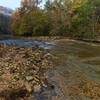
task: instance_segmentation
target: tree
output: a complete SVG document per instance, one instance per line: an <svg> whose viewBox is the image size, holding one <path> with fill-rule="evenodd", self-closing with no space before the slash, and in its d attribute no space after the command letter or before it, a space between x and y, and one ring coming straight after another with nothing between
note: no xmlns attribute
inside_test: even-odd
<svg viewBox="0 0 100 100"><path fill-rule="evenodd" d="M47 2L45 4L44 8L41 8L40 5L42 1L43 0L24 0L22 3L21 7L19 8L17 13L15 13L12 23L12 28L13 32L19 35L44 35L61 36L65 36L79 38L94 38L98 35L100 34L100 28L99 30L100 24L100 9L99 4L100 6L100 0L47 0Z"/></svg>
<svg viewBox="0 0 100 100"><path fill-rule="evenodd" d="M84 3L82 0L80 1L82 2L78 3L78 7L77 4L75 1L76 4L73 4L76 6L72 6L76 9L74 9L75 15L73 17L72 22L72 26L73 32L78 32L74 34L75 37L84 38L95 38L97 34L97 28L96 30L97 24L96 26L97 21L96 18L97 20L96 16L95 11L96 13L95 5L93 4L96 4L92 2L94 1L88 0L84 0Z"/></svg>
<svg viewBox="0 0 100 100"><path fill-rule="evenodd" d="M10 22L10 17L2 14L0 14L0 33L5 34L9 34L10 32L10 28L9 30L10 26L9 28Z"/></svg>
<svg viewBox="0 0 100 100"><path fill-rule="evenodd" d="M37 2L34 4L37 4L37 6L31 8L31 4L29 8L29 4L27 4L28 6L26 10L25 7L25 3L23 7L19 8L17 12L15 12L15 15L14 13L12 20L13 18L12 23L12 28L13 32L17 35L23 35L27 36L38 35L48 35L49 33L49 24L48 20L49 21L46 13L42 9L38 8L38 5L40 0L38 0L38 2L34 1Z"/></svg>

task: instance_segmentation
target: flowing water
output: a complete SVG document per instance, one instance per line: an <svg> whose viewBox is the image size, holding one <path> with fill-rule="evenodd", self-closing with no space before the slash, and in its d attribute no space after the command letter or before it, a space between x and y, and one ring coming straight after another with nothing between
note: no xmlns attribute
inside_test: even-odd
<svg viewBox="0 0 100 100"><path fill-rule="evenodd" d="M87 77L99 82L100 82L100 44L89 43L78 41L73 41L69 40L65 41L67 40L61 40L63 41L59 41L57 45L53 51L53 53L57 59L55 62L56 62L56 67L60 70L58 71L63 71L61 72L66 73L66 69L67 71L69 67L71 68L70 71L72 68L72 71L75 70L73 71L77 70L78 72L78 70L83 72L86 76L87 74Z"/></svg>
<svg viewBox="0 0 100 100"><path fill-rule="evenodd" d="M56 87L58 85L61 89L62 91L59 93L63 93L65 98L66 99L61 98L56 100L100 100L100 96L94 95L92 94L100 94L97 88L100 89L100 87L97 87L95 84L100 84L100 44L88 43L80 41L70 40L57 40L55 48L50 52L54 55L55 59L54 62L55 66L55 70L58 74L58 75L56 74L52 80L54 80L58 83L54 86Z"/></svg>
<svg viewBox="0 0 100 100"><path fill-rule="evenodd" d="M99 99L93 99L89 98L89 96L82 95L81 91L82 92L83 91L82 89L80 90L74 87L74 89L71 87L74 85L80 84L83 80L87 80L95 82L99 84L100 84L100 44L91 43L81 42L83 41L67 40L59 40L55 42L56 45L50 42L36 40L24 39L0 39L0 44L9 45L15 45L19 46L32 47L36 46L41 47L45 49L51 49L51 52L54 57L54 65L55 70L54 71L49 73L51 79L50 80L52 84L54 84L56 91L56 93L58 93L59 97L53 100L100 100L100 98L98 97ZM81 85L83 84L82 82ZM79 87L81 88L80 85ZM80 92L81 94L79 94Z"/></svg>
<svg viewBox="0 0 100 100"><path fill-rule="evenodd" d="M8 37L4 38L0 38L0 44L7 45L12 45L22 47L39 47L45 49L49 49L53 47L53 43L50 43L45 41L33 39L19 38L11 38Z"/></svg>

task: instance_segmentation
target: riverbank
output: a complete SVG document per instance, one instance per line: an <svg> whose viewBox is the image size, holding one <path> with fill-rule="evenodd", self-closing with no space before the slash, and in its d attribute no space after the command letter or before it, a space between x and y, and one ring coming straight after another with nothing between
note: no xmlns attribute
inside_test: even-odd
<svg viewBox="0 0 100 100"><path fill-rule="evenodd" d="M4 45L0 45L0 95L0 99L5 100L99 100L100 98L100 72L99 74L100 68L100 46L94 43L88 43L83 41L67 39L62 38L62 39L61 39L56 38L47 43L51 44L52 41L55 45L54 44L53 48L47 49L43 48L44 46L34 46L36 45L28 46L20 46ZM38 45L43 44L43 45L49 40L44 40L44 42L43 43L43 39L39 40L37 38ZM48 45L47 45L44 47L48 47ZM31 41L27 43L29 44ZM33 40L33 44L35 43Z"/></svg>
<svg viewBox="0 0 100 100"><path fill-rule="evenodd" d="M45 96L43 93L47 92L47 90L50 91L53 89L54 89L52 84L49 83L46 75L45 74L48 70L49 68L49 70L53 68L52 60L52 56L45 50L41 48L34 47L30 48L21 47L13 46L8 46L0 45L0 100L41 100L38 98L49 98L50 95Z"/></svg>

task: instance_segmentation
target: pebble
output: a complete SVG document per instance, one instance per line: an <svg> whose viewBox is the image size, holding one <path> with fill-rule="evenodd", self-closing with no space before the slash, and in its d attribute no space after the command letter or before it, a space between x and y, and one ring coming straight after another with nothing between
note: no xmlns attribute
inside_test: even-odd
<svg viewBox="0 0 100 100"><path fill-rule="evenodd" d="M41 86L39 85L34 85L34 92L40 92L41 90Z"/></svg>
<svg viewBox="0 0 100 100"><path fill-rule="evenodd" d="M26 80L29 81L31 81L35 78L31 76L30 76L26 76Z"/></svg>

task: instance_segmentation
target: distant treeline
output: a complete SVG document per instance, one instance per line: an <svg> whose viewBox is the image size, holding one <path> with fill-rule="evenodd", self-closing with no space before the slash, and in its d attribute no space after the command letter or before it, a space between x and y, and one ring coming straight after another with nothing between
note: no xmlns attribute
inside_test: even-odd
<svg viewBox="0 0 100 100"><path fill-rule="evenodd" d="M7 34L11 33L10 30L10 23L11 25L10 20L11 20L10 16L7 16L3 14L0 14L0 34Z"/></svg>
<svg viewBox="0 0 100 100"><path fill-rule="evenodd" d="M17 9L13 15L12 16L12 22L11 26L12 32L14 35L27 36L65 36L79 38L94 38L99 35L100 35L100 0L47 0L47 1L43 7L41 7L39 6L44 4L43 3L41 0L31 0L27 2L27 0L24 1L26 2L22 2L21 7Z"/></svg>

